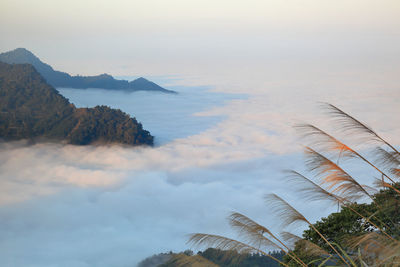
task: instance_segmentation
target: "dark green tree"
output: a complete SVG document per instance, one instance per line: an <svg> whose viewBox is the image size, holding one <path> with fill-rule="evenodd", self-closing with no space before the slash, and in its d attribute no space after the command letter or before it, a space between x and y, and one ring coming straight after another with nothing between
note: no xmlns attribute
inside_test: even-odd
<svg viewBox="0 0 400 267"><path fill-rule="evenodd" d="M84 145L94 143L118 143L132 145L153 145L153 138L148 131L144 130L141 124L122 111L104 106L97 106L93 108L77 108L65 98L55 89L49 85L31 65L26 64L12 65L0 62L0 138L11 140L28 139L34 141L44 140L49 141L62 141L72 144Z"/></svg>

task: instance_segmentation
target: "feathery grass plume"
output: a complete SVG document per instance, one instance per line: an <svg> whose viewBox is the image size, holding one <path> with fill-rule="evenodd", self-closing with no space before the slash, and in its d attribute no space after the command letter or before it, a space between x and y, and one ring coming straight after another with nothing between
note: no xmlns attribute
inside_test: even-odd
<svg viewBox="0 0 400 267"><path fill-rule="evenodd" d="M292 175L288 176L290 182L294 182L298 185L303 186L297 191L302 194L303 198L310 201L327 200L337 203L348 208L353 212L380 231L390 237L385 231L371 220L371 219L376 217L373 215L364 215L355 210L350 204L353 202L353 199L345 198L340 197L327 191L320 186L301 174L295 171L287 171ZM385 183L386 186L398 191L398 190L389 184L379 180L375 181L380 184Z"/></svg>
<svg viewBox="0 0 400 267"><path fill-rule="evenodd" d="M376 187L385 188L389 188L391 189L400 195L400 190L398 189L392 184L385 182L379 179L375 179L374 184Z"/></svg>
<svg viewBox="0 0 400 267"><path fill-rule="evenodd" d="M302 222L309 223L307 219L299 212L292 206L287 202L275 194L267 194L265 197L266 202L269 207L271 207L272 211L281 219L281 222L282 226L289 226L297 222Z"/></svg>
<svg viewBox="0 0 400 267"><path fill-rule="evenodd" d="M294 246L294 244L298 241L303 239L299 236L289 232L285 231L284 231L280 233L280 235L284 241L288 243L290 246Z"/></svg>
<svg viewBox="0 0 400 267"><path fill-rule="evenodd" d="M299 239L301 240L297 241L298 243L303 245L305 249L306 253L312 256L333 257L332 256L334 255L332 255L324 249L319 246L316 244L308 240L304 239Z"/></svg>
<svg viewBox="0 0 400 267"><path fill-rule="evenodd" d="M394 152L391 152L384 149L380 147L377 147L374 152L377 156L377 163L382 165L386 168L388 169L395 168L400 166L400 155Z"/></svg>
<svg viewBox="0 0 400 267"><path fill-rule="evenodd" d="M327 259L332 259L333 262L334 260L333 255L332 255L324 249L308 240L302 238L292 233L288 232L281 232L280 235L282 236L283 240L294 246L296 244L297 246L301 246L304 252L309 256L316 257L320 257L316 260L323 262ZM307 263L308 266L311 263Z"/></svg>
<svg viewBox="0 0 400 267"><path fill-rule="evenodd" d="M311 139L313 146L317 147L325 151L332 152L338 152L338 157L337 162L343 158L358 158L362 160L379 172L388 179L392 182L394 182L392 178L391 178L386 174L379 168L365 157L347 145L343 143L331 135L327 133L319 128L313 125L309 124L300 124L294 127L299 130L298 131L302 133L303 138ZM396 154L394 151L393 153L387 152L391 156L396 159ZM397 159L400 160L400 155Z"/></svg>
<svg viewBox="0 0 400 267"><path fill-rule="evenodd" d="M272 209L282 220L284 225L287 226L291 225L296 222L304 222L308 224L331 248L342 261L345 265L349 266L348 262L347 262L331 243L316 229L312 223L308 221L305 217L292 206L287 202L275 194L268 194L265 198L268 204Z"/></svg>
<svg viewBox="0 0 400 267"><path fill-rule="evenodd" d="M355 179L346 172L338 165L332 161L316 151L309 147L306 147L305 152L307 157L306 162L309 171L316 173L317 177L322 178L322 184L328 184L328 190L332 189L331 192L336 194L343 198L356 198L361 199L364 195L372 199L371 193L367 191L373 189L367 186L359 184Z"/></svg>
<svg viewBox="0 0 400 267"><path fill-rule="evenodd" d="M200 246L204 245L217 248L224 250L235 250L240 253L261 253L260 250L249 245L236 240L217 235L205 234L197 233L191 235L189 241L186 243L196 246Z"/></svg>
<svg viewBox="0 0 400 267"><path fill-rule="evenodd" d="M188 243L196 246L200 246L204 245L217 248L224 250L234 250L240 253L259 253L269 257L281 264L285 266L289 266L264 251L252 246L236 240L217 235L215 235L196 233L198 234L192 234L189 239Z"/></svg>
<svg viewBox="0 0 400 267"><path fill-rule="evenodd" d="M310 252L313 252L309 255L316 256L332 256L331 254L316 244L315 244L296 235L292 233L288 232L284 231L286 232L281 232L280 234L285 241L294 244L300 242L304 243Z"/></svg>
<svg viewBox="0 0 400 267"><path fill-rule="evenodd" d="M272 247L277 248L283 251L286 251L282 247L282 243L280 246L274 242L279 242L281 241L275 237L270 230L263 226L257 223L246 216L236 212L234 212L228 217L230 225L237 230L240 236L246 239L247 243L253 246L259 246L263 245L267 247ZM263 234L267 234L277 241L272 241Z"/></svg>
<svg viewBox="0 0 400 267"><path fill-rule="evenodd" d="M229 216L230 225L239 232L240 241L216 235L198 234L192 235L189 242L196 245L207 245L226 250L234 250L240 253L259 253L269 256L266 252L272 248L277 248L286 253L286 259L290 264L319 266L336 264L341 266L345 265L349 266L400 266L400 229L400 186L384 172L400 177L400 155L398 151L370 128L333 105L326 104L330 114L342 124L336 128L346 133L355 134L370 141L374 141L387 148L378 147L364 156L355 150L319 128L309 124L302 124L295 127L302 132L304 136L312 141L312 146L323 152L319 152L310 147L305 147L307 170L316 177L312 180L297 171L287 171L287 180L294 185L296 192L300 194L305 201L317 201L326 200L341 206L342 210L332 214L316 224L311 224L303 215L287 202L275 194L270 194L265 197L267 204L280 219L281 227L287 227L297 223L307 223L310 229L305 231L302 238L287 232L281 233L279 238L268 229L242 214L235 212ZM375 186L384 189L378 192L374 187L362 185L340 166L338 161L342 159L358 159L367 164L382 175L382 180L376 179ZM358 204L354 201L365 200L367 197L371 199L371 203ZM338 157L337 164L331 160L332 155ZM372 153L375 158L373 162L368 159ZM349 234L351 242L346 242ZM275 259L283 265L288 265ZM293 250L290 243L295 245Z"/></svg>
<svg viewBox="0 0 400 267"><path fill-rule="evenodd" d="M341 204L348 202L353 202L359 198L344 198L334 194L328 191L305 176L298 172L293 170L288 170L284 172L288 175L285 178L293 185L297 187L297 191L305 200L314 201L326 200L336 204L339 202Z"/></svg>
<svg viewBox="0 0 400 267"><path fill-rule="evenodd" d="M380 147L379 147L374 150L376 157L377 155L377 161L376 159L377 164L381 164L382 166L390 171L390 173L397 177L400 177L400 173L398 172L400 165L400 155L394 152L390 152Z"/></svg>
<svg viewBox="0 0 400 267"><path fill-rule="evenodd" d="M239 229L239 237L241 241L246 243L247 244L255 247L258 249L263 250L267 250L272 248L277 249L281 249L279 250L285 251L283 248L268 238L264 236L264 232L256 230L255 228L259 228L257 227L253 228L253 226L249 225L244 222L235 220L236 221L231 221L231 225L235 228Z"/></svg>
<svg viewBox="0 0 400 267"><path fill-rule="evenodd" d="M339 123L340 128L346 133L355 134L359 134L359 138L361 139L360 133L367 136L369 140L377 141L386 145L392 149L395 152L400 155L399 151L390 144L369 127L363 123L346 113L340 109L333 105L328 103L324 103L324 105L327 109L329 114L335 118L336 118Z"/></svg>
<svg viewBox="0 0 400 267"><path fill-rule="evenodd" d="M287 176L290 180L288 181L294 182L302 187L298 190L302 195L304 199L311 201L326 200L331 201L340 205L347 207L355 213L361 218L368 222L375 227L383 232L385 232L381 228L371 221L370 214L369 216L363 215L357 211L352 208L350 204L356 199L348 198L344 198L336 195L326 190L306 177L299 173L295 171L287 171L292 175Z"/></svg>
<svg viewBox="0 0 400 267"><path fill-rule="evenodd" d="M400 266L400 243L396 240L390 239L383 235L379 233L375 232L371 232L358 237L356 237L349 241L353 248L359 248L366 261L374 263L375 266Z"/></svg>
<svg viewBox="0 0 400 267"><path fill-rule="evenodd" d="M330 160L321 154L312 149L308 147L306 149L306 153L308 157L306 163L310 171L316 172L322 179L323 184L328 184L328 190L332 190L331 192L338 195L342 198L349 198L353 197L362 199L363 196L367 196L373 201L374 201L382 213L394 224L394 222L390 219L390 215L386 213L384 209L376 202L372 196L373 193L377 193L376 189L369 186L359 184L356 180L335 163Z"/></svg>
<svg viewBox="0 0 400 267"><path fill-rule="evenodd" d="M239 231L240 236L246 238L246 243L261 249L267 250L272 246L282 251L294 260L301 265L306 266L296 255L292 253L289 247L287 246L268 229L252 220L246 216L236 212L233 212L229 217L230 225ZM267 234L273 238L275 242L271 240L264 236L264 234ZM264 248L260 247L264 244Z"/></svg>
<svg viewBox="0 0 400 267"><path fill-rule="evenodd" d="M345 157L351 158L357 156L354 150L334 137L330 135L326 132L315 126L310 124L299 124L295 126L295 130L296 129L300 132L303 139L311 140L312 145L326 151L338 152L339 159Z"/></svg>
<svg viewBox="0 0 400 267"><path fill-rule="evenodd" d="M212 267L218 267L220 266L199 255L194 255L190 256L183 254L185 253L180 253L178 254L173 256L173 258L168 261L167 264L174 264L174 266L179 267L205 267L203 266Z"/></svg>

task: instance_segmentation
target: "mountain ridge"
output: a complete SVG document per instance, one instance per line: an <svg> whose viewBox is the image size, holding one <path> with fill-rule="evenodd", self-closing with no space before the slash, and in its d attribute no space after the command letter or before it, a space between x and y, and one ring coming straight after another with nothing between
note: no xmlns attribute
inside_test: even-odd
<svg viewBox="0 0 400 267"><path fill-rule="evenodd" d="M0 62L0 137L7 141L25 139L33 141L61 141L65 143L81 145L104 143L117 143L131 145L153 145L153 136L147 131L143 129L142 124L119 109L112 109L106 106L97 106L93 108L77 108L72 104L45 80L31 64L9 64Z"/></svg>
<svg viewBox="0 0 400 267"><path fill-rule="evenodd" d="M92 76L84 76L78 75L72 76L65 72L55 70L48 64L43 62L30 51L24 48L19 48L6 52L0 54L0 61L9 64L32 64L40 74L45 78L48 83L54 87L62 87L78 89L98 88L112 90L120 90L132 92L137 91L156 91L166 93L177 93L174 91L168 90L142 77L132 81L122 80L118 80L109 74L103 74Z"/></svg>

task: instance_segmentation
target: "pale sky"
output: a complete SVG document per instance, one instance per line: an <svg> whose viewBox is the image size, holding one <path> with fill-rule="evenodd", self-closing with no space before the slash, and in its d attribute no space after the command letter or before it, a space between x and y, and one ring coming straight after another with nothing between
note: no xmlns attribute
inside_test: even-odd
<svg viewBox="0 0 400 267"><path fill-rule="evenodd" d="M68 96L74 104L80 99L82 107L103 104L130 112L160 140L183 129L190 132L187 136L174 135L174 140L150 149L133 149L109 146L98 147L82 146L0 144L0 218L0 263L10 262L9 266L128 266L154 253L186 249L186 234L193 232L226 234L225 216L231 211L240 211L259 222L275 225L264 205L263 196L269 192L283 194L314 219L330 212L324 205L315 209L287 190L288 186L282 182L281 170L291 168L299 170L304 164L298 153L301 145L292 126L303 122L312 123L325 130L330 123L317 106L318 101L332 103L369 125L392 144L400 145L399 87L400 83L400 0L228 0L112 0L0 0L0 52L25 47L54 68L74 74L91 75L105 73L130 76L177 75L176 84L209 86L213 91L242 93L240 99L227 100L228 96L220 96L220 103L214 92L179 86L181 94L168 96L139 92L129 94L99 90L75 90L76 97Z"/></svg>
<svg viewBox="0 0 400 267"><path fill-rule="evenodd" d="M76 0L2 0L0 4L0 51L5 51L20 47L24 47L33 52L44 61L56 68L75 74L96 74L100 72L109 72L115 75L144 75L181 74L185 75L206 74L228 68L245 65L249 73L254 69L264 69L267 61L273 65L293 63L302 65L310 57L331 57L333 64L339 64L341 58L355 57L363 65L388 61L388 69L393 69L391 60L398 62L399 56L400 2L396 0L266 0L262 1L204 0L200 1L178 0L117 1L95 0L80 1Z"/></svg>

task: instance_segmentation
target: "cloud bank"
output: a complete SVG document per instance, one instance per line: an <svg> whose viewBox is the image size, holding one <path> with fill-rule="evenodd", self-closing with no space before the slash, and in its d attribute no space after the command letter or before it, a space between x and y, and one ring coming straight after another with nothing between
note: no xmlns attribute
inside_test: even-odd
<svg viewBox="0 0 400 267"><path fill-rule="evenodd" d="M151 254L173 250L177 251L186 249L185 241L188 233L201 232L231 235L225 220L230 211L239 211L276 230L277 221L271 215L263 200L264 193L273 192L285 197L313 221L335 209L318 203L311 210L309 204L299 203L298 198L287 190L287 185L281 178L283 169L303 170L301 147L292 127L294 123L307 121L328 127L329 123L315 104L316 100L339 102L343 108L365 121L395 144L399 144L398 117L388 119L387 114L396 114L398 90L387 89L383 95L378 89L365 86L362 90L336 90L334 95L325 90L281 88L252 89L246 96L212 92L199 88L181 88L180 98L168 98L158 95L112 93L102 90L60 90L79 106L107 104L134 114L153 133L160 139L154 148L130 148L119 146L85 147L51 144L39 144L27 146L22 142L0 144L0 242L2 263L7 266L132 266Z"/></svg>

